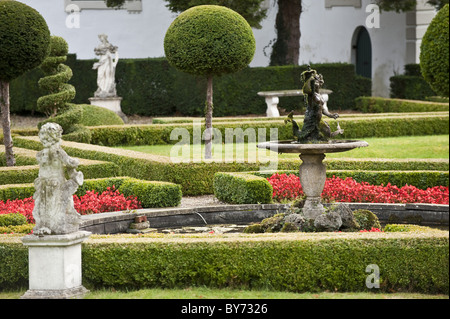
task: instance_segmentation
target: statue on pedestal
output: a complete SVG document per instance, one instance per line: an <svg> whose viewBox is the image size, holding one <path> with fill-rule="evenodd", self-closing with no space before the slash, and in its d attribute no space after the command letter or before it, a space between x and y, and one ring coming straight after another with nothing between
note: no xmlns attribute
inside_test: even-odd
<svg viewBox="0 0 450 319"><path fill-rule="evenodd" d="M99 37L101 43L98 47L94 49L96 55L100 56L100 61L94 64L93 69L96 69L98 71L98 75L97 82L98 88L94 96L100 98L113 97L117 96L116 90L115 77L115 72L117 64L119 60L118 47L110 44L108 40L108 36L104 34L100 34Z"/></svg>
<svg viewBox="0 0 450 319"><path fill-rule="evenodd" d="M34 182L36 191L34 195L35 205L33 212L33 216L36 222L34 230L34 235L59 235L72 233L79 231L80 216L74 208L73 195L76 191L83 183L83 173L76 170L79 164L78 160L70 157L60 146L61 142L62 130L61 126L55 123L47 123L40 128L39 137L44 149L37 154L37 160L39 164L39 176ZM65 174L66 170L69 178L67 181Z"/></svg>

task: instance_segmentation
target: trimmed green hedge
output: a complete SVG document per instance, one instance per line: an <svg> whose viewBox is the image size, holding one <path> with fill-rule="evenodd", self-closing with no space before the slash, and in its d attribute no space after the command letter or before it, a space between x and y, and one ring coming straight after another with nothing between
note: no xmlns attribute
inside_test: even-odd
<svg viewBox="0 0 450 319"><path fill-rule="evenodd" d="M181 185L183 194L187 196L195 196L213 193L213 186L214 174L220 172L246 172L259 171L263 165L259 163L218 163L214 162L202 163L183 163L175 164L170 162L170 158L166 157L98 146L67 142L63 142L62 146L69 155L75 157L109 161L119 165L121 171L128 176L144 180L155 181L165 181ZM381 160L327 159L326 162L329 170L431 170L438 170L443 171L448 170L449 165L448 161L418 160ZM15 145L27 148L38 149L42 147L35 137L21 137L15 136L14 141ZM278 170L298 170L300 159L278 160Z"/></svg>
<svg viewBox="0 0 450 319"><path fill-rule="evenodd" d="M152 237L136 239L118 237L118 241L104 240L94 236L82 245L83 283L88 288L113 287L117 289L170 288L183 288L195 286L204 286L213 288L266 289L277 291L306 292L332 291L349 292L370 291L365 285L368 274L366 269L368 265L377 265L380 270L380 292L398 291L449 294L449 238L446 232L419 233L354 234L304 234L250 235L241 236L237 239L223 238L186 237L163 240ZM0 269L0 288L9 289L26 285L28 276L28 250L19 242L0 235L0 259L3 265Z"/></svg>
<svg viewBox="0 0 450 319"><path fill-rule="evenodd" d="M38 177L39 171L39 165L32 165L30 166L1 167L0 168L0 185L12 184L31 183ZM84 173L84 178L88 179L114 176L121 175L119 166L116 164L111 162L89 161L82 161L77 170Z"/></svg>
<svg viewBox="0 0 450 319"><path fill-rule="evenodd" d="M114 188L126 196L136 196L141 203L143 208L177 207L181 202L182 194L181 185L165 182L144 181L128 177L114 177L112 178L105 178L85 180L82 186L78 188L76 195L80 196L85 195L87 191L93 191L101 193L107 190L107 188ZM34 184L23 184L21 185L0 185L0 200L5 201L9 199L22 199L32 197L35 191Z"/></svg>
<svg viewBox="0 0 450 319"><path fill-rule="evenodd" d="M424 112L449 111L449 103L439 103L423 101L406 100L398 99L389 99L378 97L360 97L355 100L355 109L361 111L365 113L382 113L397 112L401 113L416 112Z"/></svg>
<svg viewBox="0 0 450 319"><path fill-rule="evenodd" d="M344 134L340 138L347 139L371 137L389 137L423 135L438 135L449 134L449 117L448 113L441 113L439 114L410 115L402 117L395 116L363 117L343 117L339 120L341 128L344 129ZM176 144L180 140L171 140L170 137L172 131L177 128L186 129L190 136L190 141L193 142L193 124L175 123L177 124L137 125L94 127L90 128L92 135L91 144L107 146L134 145L153 145ZM213 127L221 132L222 140L225 143L226 129L241 129L245 132L247 129L251 129L258 133L258 129L266 129L266 140L270 140L270 129L278 129L278 140L287 140L293 138L292 125L285 125L283 119L278 120L258 121L241 121L236 123L224 122L214 122ZM336 121L328 121L334 130L336 126ZM201 133L205 130L204 123L201 126Z"/></svg>
<svg viewBox="0 0 450 319"><path fill-rule="evenodd" d="M185 115L203 116L206 92L206 79L183 73L170 66L165 58L150 59L124 59L119 61L116 71L116 75L118 96L124 97L121 107L124 114L136 114L150 116L163 116L178 113ZM263 98L256 94L261 91L296 89L301 88L300 74L306 70L306 66L281 66L277 67L267 67L247 68L235 74L225 75L214 80L214 116L256 114L265 114L267 107ZM371 80L356 75L354 65L337 63L330 64L316 64L312 66L324 76L327 89L333 90L329 103L330 109L352 109L354 105L354 99L359 96L371 95ZM28 74L17 79L11 84L11 113L19 113L34 110L39 91L37 82L43 73L34 70ZM87 103L88 99L92 97L97 87L96 81L97 75L92 69L95 60L77 60L75 55L68 55L67 65L73 70L73 77L70 82L78 90L74 102L80 104ZM288 97L281 99L280 107L290 110L303 108L303 97Z"/></svg>
<svg viewBox="0 0 450 319"><path fill-rule="evenodd" d="M166 182L144 181L129 178L124 181L118 190L126 196L136 196L144 208L174 207L180 205L182 196L181 186L171 183Z"/></svg>
<svg viewBox="0 0 450 319"><path fill-rule="evenodd" d="M214 176L214 184L213 184L215 196L220 200L227 203L236 204L252 204L256 203L263 204L272 202L272 198L273 188L267 180L253 175L241 173L216 173Z"/></svg>
<svg viewBox="0 0 450 319"><path fill-rule="evenodd" d="M408 64L404 66L405 71L403 75L396 75L390 78L391 97L401 99L421 100L425 100L431 96L435 96L436 94L432 89L430 85L427 83L422 74L420 64Z"/></svg>

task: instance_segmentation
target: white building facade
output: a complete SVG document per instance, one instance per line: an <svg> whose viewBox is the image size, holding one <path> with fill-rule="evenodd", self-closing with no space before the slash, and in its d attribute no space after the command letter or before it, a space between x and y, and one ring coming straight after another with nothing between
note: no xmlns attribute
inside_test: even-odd
<svg viewBox="0 0 450 319"><path fill-rule="evenodd" d="M419 62L421 40L429 24L436 13L434 8L426 4L426 0L418 0L417 10L407 13L379 12L370 0L303 0L303 12L301 16L300 64L341 62L355 64L359 74L373 79L373 95L389 97L389 78L395 74L402 74L405 64ZM118 46L121 58L144 58L164 56L163 42L166 31L177 15L169 11L164 0L127 0L124 7L120 10L107 8L103 0L19 0L39 11L47 21L52 34L65 38L69 45L69 52L77 54L78 59L95 59L94 48L99 44L98 35L103 33L108 35L111 43ZM278 10L276 0L265 0L264 5L268 10L267 18L262 22L262 29L254 29L257 46L255 57L250 66L268 66L271 52L271 45L276 38L275 19Z"/></svg>

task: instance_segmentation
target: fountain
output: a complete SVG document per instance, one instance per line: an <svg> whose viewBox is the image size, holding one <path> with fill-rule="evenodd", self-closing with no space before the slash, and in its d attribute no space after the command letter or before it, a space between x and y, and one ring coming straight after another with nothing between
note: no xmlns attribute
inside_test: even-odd
<svg viewBox="0 0 450 319"><path fill-rule="evenodd" d="M326 167L323 162L326 153L344 152L357 148L370 146L367 142L354 140L333 140L332 138L344 132L338 123L336 132L332 132L330 127L327 122L323 121L322 116L324 115L336 120L340 117L337 113L330 113L323 98L318 92L324 84L323 76L308 66L308 69L302 73L301 78L304 84L303 88L306 110L302 130L293 118L292 111L285 120L285 124L291 122L293 126L293 134L296 140L292 141L272 141L258 144L258 148L262 148L267 149L281 153L299 153L302 161L299 171L300 180L306 199L303 209L304 218L314 220L326 211L321 202L321 195L325 186L326 176Z"/></svg>

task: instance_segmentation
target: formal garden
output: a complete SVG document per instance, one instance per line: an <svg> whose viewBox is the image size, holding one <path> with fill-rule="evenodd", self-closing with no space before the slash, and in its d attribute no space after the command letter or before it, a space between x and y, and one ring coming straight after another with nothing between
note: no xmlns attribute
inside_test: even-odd
<svg viewBox="0 0 450 319"><path fill-rule="evenodd" d="M0 148L0 298L20 298L30 286L29 252L23 237L47 238L67 233L43 226L42 199L45 158L53 149L44 143L43 130L60 126L62 134L57 155L69 158L65 179L79 183L69 197L81 218L76 230L93 232L81 243L82 285L91 291L81 295L88 299L141 298L243 298L449 298L449 235L448 230L449 180L449 125L448 72L441 72L443 62L448 64L448 29L443 41L446 51L436 47L438 42L424 40L422 64L405 65L405 74L391 77L391 98L371 97L371 80L357 75L352 64L332 63L297 66L248 67L255 49L251 29L242 17L223 7L199 7L179 16L168 31L165 39L166 58L120 60L115 70L114 95L122 98L121 114L86 103L100 87L93 65L99 60L77 60L62 37L51 36L41 15L16 1L0 0L0 97L3 130ZM318 87L323 84L331 92L325 113L337 111L340 115L316 123L319 138L305 137L310 107L324 107ZM305 96L280 97L281 117L267 117L265 101L257 92L301 89ZM303 147L313 145L348 144L355 141L363 143L340 152L328 151L321 167ZM217 47L189 51L182 46L204 45L205 30L213 28L238 37L221 37ZM293 144L303 149L295 153L262 148L261 143L298 139ZM430 38L442 33L439 23L448 23L448 4L440 11L428 30ZM183 226L199 227L195 233L176 233L167 226L172 220ZM34 31L24 36L20 19L33 19ZM316 184L324 183L317 198L311 197L307 179ZM211 225L242 224L239 231L226 232ZM28 118L30 124L17 124L21 118ZM314 166L302 169L300 165L309 161ZM220 18L216 16L229 15L232 22ZM310 173L319 167L321 176ZM24 41L13 41L20 34Z"/></svg>

